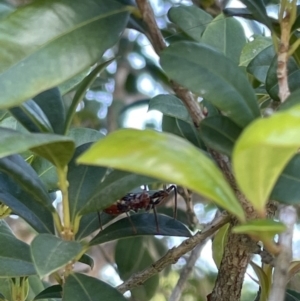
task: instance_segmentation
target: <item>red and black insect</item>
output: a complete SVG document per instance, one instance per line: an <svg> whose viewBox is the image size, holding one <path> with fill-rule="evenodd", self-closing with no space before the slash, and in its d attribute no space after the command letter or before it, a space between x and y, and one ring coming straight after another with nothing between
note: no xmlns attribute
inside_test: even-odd
<svg viewBox="0 0 300 301"><path fill-rule="evenodd" d="M129 193L107 208L103 210L106 213L112 215L119 215L125 213L128 217L131 222L128 212L132 210L136 212L140 209L144 209L148 211L152 209L154 213L157 232L159 232L158 221L157 216L156 207L166 199L170 194L173 189L174 191L175 202L174 213L174 219L177 215L177 190L175 185L171 185L171 186L164 190L160 190L153 193L152 194L147 191L144 191L140 193ZM134 225L132 224L135 231Z"/></svg>

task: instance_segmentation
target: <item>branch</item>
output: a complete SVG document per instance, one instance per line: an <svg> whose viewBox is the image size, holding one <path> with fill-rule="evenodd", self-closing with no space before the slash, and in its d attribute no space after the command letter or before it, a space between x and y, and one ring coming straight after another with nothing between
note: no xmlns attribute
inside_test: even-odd
<svg viewBox="0 0 300 301"><path fill-rule="evenodd" d="M153 10L150 5L148 0L136 0L137 5L142 15L143 20L147 26L148 30L148 36L155 51L159 55L162 50L166 48L166 44L160 30L157 25ZM170 81L172 87L177 96L181 99L187 108L195 126L198 127L200 122L204 117L198 105L194 99L190 91L189 91L173 81Z"/></svg>
<svg viewBox="0 0 300 301"><path fill-rule="evenodd" d="M278 242L281 250L277 257L275 262L274 277L268 301L283 301L285 298L285 291L289 276L288 273L289 267L292 260L292 248L293 232L294 226L297 220L297 212L293 206L287 206L283 205L279 210L279 220L285 224L287 228L285 232L279 235L279 240ZM289 40L292 26L295 20L297 8L296 6L297 2L296 0L290 1L281 1L279 16L281 31L280 43L278 53L278 66L277 73L279 89L279 97L282 104L290 94L288 83L288 75L287 64L289 56Z"/></svg>
<svg viewBox="0 0 300 301"><path fill-rule="evenodd" d="M136 287L144 283L148 279L161 271L166 267L177 262L179 258L185 254L190 251L196 246L204 241L229 221L229 216L223 214L215 219L203 229L203 231L199 232L190 238L184 241L177 247L171 249L160 259L145 270L135 274L117 288L121 293L123 293Z"/></svg>
<svg viewBox="0 0 300 301"><path fill-rule="evenodd" d="M292 248L293 232L294 226L297 220L297 214L296 209L292 206L283 206L279 211L279 220L285 224L287 228L285 232L279 235L279 243L281 250L276 260L275 265L274 276L271 290L270 295L268 301L283 301L285 298L285 294L286 286L288 279L288 271L290 264L292 260Z"/></svg>

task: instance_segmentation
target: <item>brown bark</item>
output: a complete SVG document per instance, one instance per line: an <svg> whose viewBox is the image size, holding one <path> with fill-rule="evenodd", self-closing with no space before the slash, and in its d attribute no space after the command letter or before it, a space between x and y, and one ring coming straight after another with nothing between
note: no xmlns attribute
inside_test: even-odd
<svg viewBox="0 0 300 301"><path fill-rule="evenodd" d="M246 270L251 258L251 254L253 254L257 248L257 244L249 236L232 233L232 228L239 223L235 218L232 218L228 232L227 240L225 246L223 255L218 274L213 291L208 297L209 301L236 301L240 300L242 287ZM227 158L212 150L209 150L223 172L234 191L244 210L248 219L252 219L256 217L256 214L253 208L242 193L238 189L233 175L231 171L230 161Z"/></svg>

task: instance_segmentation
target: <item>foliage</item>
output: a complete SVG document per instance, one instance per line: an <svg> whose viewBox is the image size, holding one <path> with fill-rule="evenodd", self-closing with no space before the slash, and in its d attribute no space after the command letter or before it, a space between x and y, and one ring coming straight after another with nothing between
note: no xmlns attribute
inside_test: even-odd
<svg viewBox="0 0 300 301"><path fill-rule="evenodd" d="M89 124L99 129L101 123L96 116L100 103L88 102L86 93L88 89L98 91L103 84L99 75L102 71L108 79L107 67L115 60L125 60L127 26L137 28L143 32L146 27L138 18L137 9L129 5L128 1L106 0L37 0L17 8L0 2L0 107L1 111L0 142L0 300L16 301L35 300L127 300L117 289L96 278L73 272L73 264L80 262L92 267L93 259L87 254L93 246L119 239L116 249L116 258L121 279L126 280L134 273L149 266L166 252L164 246L160 241L152 239L152 235L191 237L185 218L177 220L162 214L133 213L130 217L114 221L115 216L100 213L101 227L106 227L91 239L91 234L100 227L97 212L107 208L131 191L145 185L160 189L163 184L176 184L191 190L236 217L241 224L233 230L238 233L246 233L264 242L266 247L274 248L274 236L286 229L281 223L265 219L266 204L270 198L285 204L298 204L300 189L299 149L300 113L298 83L300 78L299 63L300 51L296 46L289 62L289 85L292 93L284 104L280 104L278 94L276 51L270 38L260 35L248 41L240 23L231 16L236 15L260 22L268 27L275 41L280 32L275 20L268 17L263 1L243 1L247 9L228 9L214 19L210 14L196 6L172 6L168 14L170 22L162 32L171 44L159 54L162 71L148 57L145 69L167 90L170 78L188 89L200 100L199 105L206 116L196 128L188 111L181 99L171 94L161 94L149 99L149 110L157 110L163 114L162 133L150 130L120 129L106 136L90 128L77 125L89 120ZM231 159L235 176L240 188L257 212L260 219L246 223L245 213L234 192L210 154L211 149ZM10 215L19 215L34 231L34 240L29 244L17 238L4 219ZM157 275L148 280L143 287L132 291L133 296L142 300L150 300L159 288L159 279ZM268 295L272 274L269 269L252 263L262 288L260 301ZM214 259L219 267L228 226L218 233L213 246ZM136 91L137 75L131 69L124 85ZM55 191L62 194L62 214L53 201ZM300 300L296 291L287 290L286 300ZM292 34L297 42L297 29L300 15L296 15ZM54 285L40 279L49 275L57 281ZM299 262L291 264L291 277L297 270ZM104 55L109 49L116 57ZM136 51L143 53L136 42ZM86 107L77 113L79 106Z"/></svg>

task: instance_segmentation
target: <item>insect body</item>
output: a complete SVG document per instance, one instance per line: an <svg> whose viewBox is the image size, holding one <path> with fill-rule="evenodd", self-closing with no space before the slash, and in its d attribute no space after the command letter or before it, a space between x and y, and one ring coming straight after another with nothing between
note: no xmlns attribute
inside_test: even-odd
<svg viewBox="0 0 300 301"><path fill-rule="evenodd" d="M171 186L164 190L160 190L155 192L151 195L149 192L145 191L141 193L129 193L107 208L103 210L106 213L112 215L119 215L125 212L129 218L128 212L132 210L136 212L140 209L144 209L147 211L153 209L155 217L157 232L159 232L157 215L156 210L156 206L163 202L169 195L173 189L175 193L174 218L176 218L177 212L177 190L175 185L171 185Z"/></svg>

